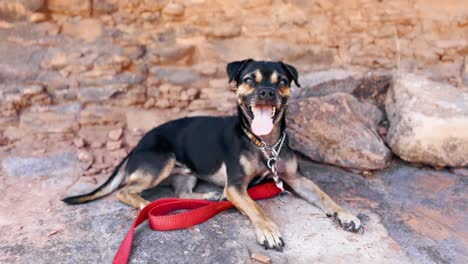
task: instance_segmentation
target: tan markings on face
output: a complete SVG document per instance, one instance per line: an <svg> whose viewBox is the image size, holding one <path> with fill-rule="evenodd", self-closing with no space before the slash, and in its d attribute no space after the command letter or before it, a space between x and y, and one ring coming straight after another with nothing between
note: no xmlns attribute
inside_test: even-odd
<svg viewBox="0 0 468 264"><path fill-rule="evenodd" d="M279 77L277 72L275 71L274 71L271 76L270 79L272 84L276 84L277 83L279 79L277 78Z"/></svg>
<svg viewBox="0 0 468 264"><path fill-rule="evenodd" d="M278 92L282 97L289 97L291 93L291 90L289 86L283 86L285 87L281 87Z"/></svg>
<svg viewBox="0 0 468 264"><path fill-rule="evenodd" d="M252 93L252 92L256 89L248 85L243 83L243 84L240 85L237 90L237 95L238 97L248 95Z"/></svg>
<svg viewBox="0 0 468 264"><path fill-rule="evenodd" d="M261 83L263 79L263 76L260 70L258 68L255 72L255 80L257 83Z"/></svg>

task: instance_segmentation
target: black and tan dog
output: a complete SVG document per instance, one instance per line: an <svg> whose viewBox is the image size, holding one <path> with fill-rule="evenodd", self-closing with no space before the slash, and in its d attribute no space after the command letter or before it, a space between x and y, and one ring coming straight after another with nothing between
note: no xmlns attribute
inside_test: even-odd
<svg viewBox="0 0 468 264"><path fill-rule="evenodd" d="M268 155L260 148L266 146L274 146L279 153L276 169L279 177L300 196L321 209L328 216L334 216L345 230L357 231L362 229L359 219L338 205L313 182L299 174L297 161L294 152L289 148L284 135L285 123L285 112L291 92L290 86L293 81L298 86L298 73L293 66L280 62L256 61L250 59L229 63L226 68L230 83L235 82L239 115L230 117L194 117L178 119L162 125L148 132L126 158L122 160L110 177L104 184L89 194L65 198L63 201L70 204L84 203L107 195L117 189L122 182L127 182L118 195L119 200L136 208L144 206L150 202L140 196L143 190L156 186L164 180L170 180L178 197L217 200L224 197L217 192L203 193L192 193L198 179L208 181L224 187L224 195L233 205L250 218L255 228L258 242L267 248L282 250L284 243L277 226L265 215L263 211L248 195L246 189L250 182L257 177L261 178L271 176L271 171L267 165ZM279 140L283 145L278 148Z"/></svg>

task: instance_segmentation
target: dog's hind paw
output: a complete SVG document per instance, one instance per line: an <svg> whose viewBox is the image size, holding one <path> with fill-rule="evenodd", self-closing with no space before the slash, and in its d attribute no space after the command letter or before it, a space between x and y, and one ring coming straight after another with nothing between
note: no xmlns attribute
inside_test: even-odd
<svg viewBox="0 0 468 264"><path fill-rule="evenodd" d="M204 199L211 201L218 201L222 200L224 196L223 195L221 192L213 191L214 192L209 192L205 193L205 197L207 197Z"/></svg>

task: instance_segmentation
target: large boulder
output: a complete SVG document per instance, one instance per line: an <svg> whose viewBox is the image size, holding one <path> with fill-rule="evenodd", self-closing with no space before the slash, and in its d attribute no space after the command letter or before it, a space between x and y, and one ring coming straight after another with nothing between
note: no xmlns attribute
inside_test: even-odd
<svg viewBox="0 0 468 264"><path fill-rule="evenodd" d="M376 132L378 124L383 120L384 116L377 106L367 102L359 102L354 96L344 93L336 93L325 96L300 98L292 100L288 109L286 118L290 147L313 160L352 169L363 170L374 170L386 167L391 157L391 152L385 145L382 140Z"/></svg>
<svg viewBox="0 0 468 264"><path fill-rule="evenodd" d="M301 76L301 88L294 92L292 99L316 96L323 96L341 92L350 94L362 101L366 101L379 106L383 110L384 99L391 82L391 75L384 72L375 72L365 73L348 70L338 69L331 69L327 70L310 72Z"/></svg>
<svg viewBox="0 0 468 264"><path fill-rule="evenodd" d="M387 141L393 152L406 161L421 163L437 166L451 166L455 167L468 165L468 94L450 85L431 81L424 77L409 74L397 77L387 95L385 105L390 126L387 136Z"/></svg>

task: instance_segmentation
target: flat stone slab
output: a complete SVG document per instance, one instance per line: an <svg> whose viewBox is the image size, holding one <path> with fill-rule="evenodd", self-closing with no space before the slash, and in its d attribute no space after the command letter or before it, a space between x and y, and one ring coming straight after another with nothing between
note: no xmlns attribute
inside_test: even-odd
<svg viewBox="0 0 468 264"><path fill-rule="evenodd" d="M43 157L7 157L1 162L2 168L6 176L19 177L32 177L47 176L52 177L67 173L77 168L77 157L75 152L69 152Z"/></svg>
<svg viewBox="0 0 468 264"><path fill-rule="evenodd" d="M145 222L136 232L130 263L146 263L155 261L159 263L249 263L251 254L255 253L269 256L274 263L466 263L468 255L465 251L467 244L466 237L467 203L466 190L468 179L448 172L413 167L399 161L368 179L331 166L321 165L307 161L301 163L302 172L312 179L340 204L349 209L362 219L366 230L364 234L347 233L318 209L297 197L286 203L276 198L260 201L260 205L279 227L287 244L283 253L264 249L256 243L253 227L248 219L233 209L224 212L202 224L185 230L162 232L153 232ZM0 198L0 263L110 263L120 243L136 215L137 211L119 203L113 195L91 203L75 206L64 205L60 200L79 179L80 171L69 167L64 171L62 167L49 171L50 175L19 177L4 176L9 171L1 171L0 184L5 192ZM143 194L149 199L172 196L171 190L166 187L158 187ZM217 188L206 184L201 184L197 189L202 190ZM27 171L16 169L14 175ZM13 156L3 160L2 165L7 160L15 160ZM94 188L91 183L86 188Z"/></svg>

